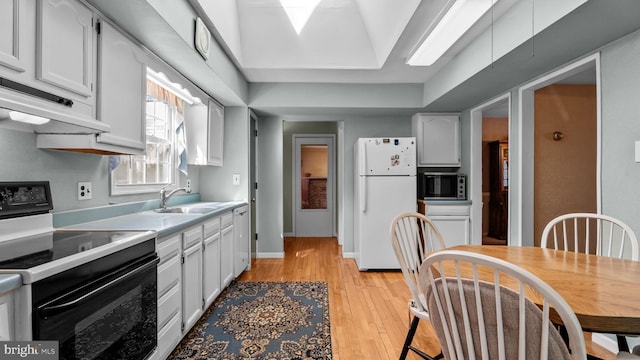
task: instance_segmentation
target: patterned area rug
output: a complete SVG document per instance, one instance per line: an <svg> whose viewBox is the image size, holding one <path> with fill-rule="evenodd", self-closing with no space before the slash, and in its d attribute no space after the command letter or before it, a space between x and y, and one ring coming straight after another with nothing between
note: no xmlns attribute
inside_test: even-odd
<svg viewBox="0 0 640 360"><path fill-rule="evenodd" d="M169 359L256 359L327 360L332 359L327 285L323 282L234 282L221 294L172 353Z"/></svg>

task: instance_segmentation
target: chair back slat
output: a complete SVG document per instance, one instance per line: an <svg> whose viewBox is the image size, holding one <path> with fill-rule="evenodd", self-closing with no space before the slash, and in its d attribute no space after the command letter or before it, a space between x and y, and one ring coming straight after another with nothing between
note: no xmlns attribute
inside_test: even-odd
<svg viewBox="0 0 640 360"><path fill-rule="evenodd" d="M554 249L594 254L601 256L632 259L637 261L640 257L640 247L636 236L629 226L620 220L606 215L589 213L571 213L556 217L545 226L540 243L540 247L549 247L548 243L552 243ZM561 247L558 239L563 239ZM568 241L571 237L572 241Z"/></svg>
<svg viewBox="0 0 640 360"><path fill-rule="evenodd" d="M420 265L429 254L436 250L442 249L446 246L439 231L428 218L422 214L414 212L400 214L392 220L390 227L390 236L395 253L404 277L416 307L421 310L425 310L424 300L420 298L420 293L418 289L419 269Z"/></svg>
<svg viewBox="0 0 640 360"><path fill-rule="evenodd" d="M505 261L480 254L453 250L443 250L432 254L421 264L420 277L420 290L424 295L433 326L446 359L458 360L469 359L566 359L587 359L583 334L578 319L564 299L548 285L531 273ZM551 320L561 321L567 330L571 352ZM540 306L533 303L528 296L537 301Z"/></svg>

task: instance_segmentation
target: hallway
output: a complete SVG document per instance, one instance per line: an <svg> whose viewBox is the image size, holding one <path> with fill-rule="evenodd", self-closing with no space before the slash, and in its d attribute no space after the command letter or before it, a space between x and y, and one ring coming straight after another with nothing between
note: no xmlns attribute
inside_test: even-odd
<svg viewBox="0 0 640 360"><path fill-rule="evenodd" d="M329 287L329 301L331 324L333 358L337 360L375 359L398 359L410 320L407 302L410 298L409 291L400 271L379 271L359 272L353 259L344 259L341 255L341 249L335 238L285 238L285 259L254 259L251 270L243 273L236 281L326 281ZM434 355L439 351L439 345L432 332L429 324L421 323L414 340L414 345ZM591 343L587 340L587 348L589 352L607 359L615 359L614 355L600 349L591 349ZM415 355L410 353L407 359L420 359Z"/></svg>

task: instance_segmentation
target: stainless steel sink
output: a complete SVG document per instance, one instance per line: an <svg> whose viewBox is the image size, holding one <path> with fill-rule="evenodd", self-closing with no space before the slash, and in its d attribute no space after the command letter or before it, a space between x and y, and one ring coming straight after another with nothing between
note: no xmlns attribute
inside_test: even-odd
<svg viewBox="0 0 640 360"><path fill-rule="evenodd" d="M203 214L211 212L217 209L216 208L208 207L170 207L172 208L160 209L153 210L158 213L167 213L188 214Z"/></svg>

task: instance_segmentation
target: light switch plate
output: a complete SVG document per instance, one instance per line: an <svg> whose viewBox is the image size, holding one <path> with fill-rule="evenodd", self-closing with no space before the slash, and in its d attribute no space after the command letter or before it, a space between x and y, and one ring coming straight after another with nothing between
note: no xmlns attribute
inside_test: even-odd
<svg viewBox="0 0 640 360"><path fill-rule="evenodd" d="M92 199L92 186L91 182L78 182L78 200L87 200Z"/></svg>
<svg viewBox="0 0 640 360"><path fill-rule="evenodd" d="M233 174L233 178L232 183L234 185L240 185L240 174Z"/></svg>
<svg viewBox="0 0 640 360"><path fill-rule="evenodd" d="M186 184L185 189L186 187L187 192L191 192L191 181L190 179L186 179Z"/></svg>
<svg viewBox="0 0 640 360"><path fill-rule="evenodd" d="M635 162L636 162L640 163L640 141L636 141L635 144Z"/></svg>

